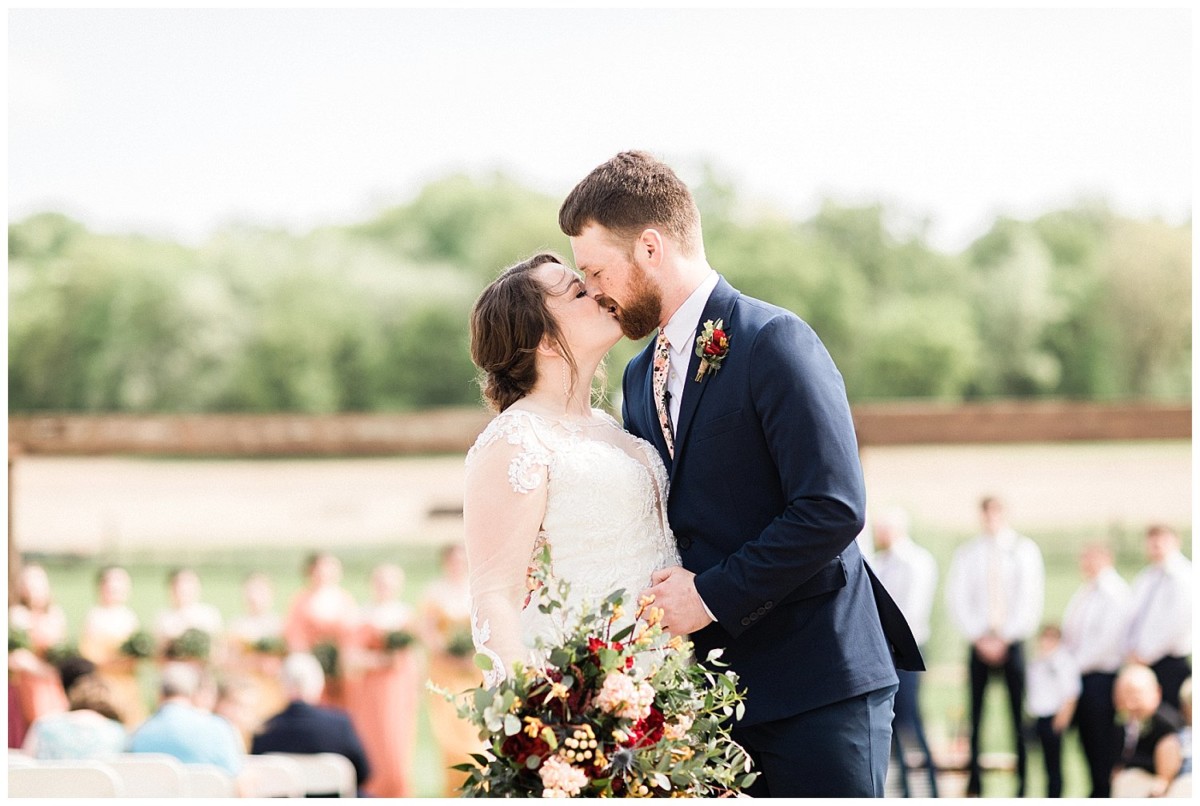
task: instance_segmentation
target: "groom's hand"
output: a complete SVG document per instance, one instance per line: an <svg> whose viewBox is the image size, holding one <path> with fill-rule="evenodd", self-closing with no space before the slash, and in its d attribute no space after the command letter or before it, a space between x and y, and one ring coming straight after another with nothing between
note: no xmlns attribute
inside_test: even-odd
<svg viewBox="0 0 1200 806"><path fill-rule="evenodd" d="M674 635L684 635L696 632L710 624L712 620L708 615L694 584L694 574L679 566L675 566L655 571L652 576L652 586L642 593L654 597L654 606L662 608L664 615L662 626L664 630Z"/></svg>

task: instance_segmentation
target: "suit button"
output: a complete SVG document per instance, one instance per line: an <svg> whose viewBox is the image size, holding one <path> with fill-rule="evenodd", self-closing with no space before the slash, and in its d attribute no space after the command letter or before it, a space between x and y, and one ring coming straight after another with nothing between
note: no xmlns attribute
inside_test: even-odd
<svg viewBox="0 0 1200 806"><path fill-rule="evenodd" d="M686 550L690 548L692 544L692 540L686 536L681 537L677 538L677 543L680 549Z"/></svg>
<svg viewBox="0 0 1200 806"><path fill-rule="evenodd" d="M764 607L768 609L772 608L774 603L771 601L767 601L764 605Z"/></svg>
<svg viewBox="0 0 1200 806"><path fill-rule="evenodd" d="M751 623L751 619L748 617L741 619L741 624L744 626L749 626Z"/></svg>
<svg viewBox="0 0 1200 806"><path fill-rule="evenodd" d="M761 616L766 614L767 610L765 607L761 607L756 611L756 615Z"/></svg>

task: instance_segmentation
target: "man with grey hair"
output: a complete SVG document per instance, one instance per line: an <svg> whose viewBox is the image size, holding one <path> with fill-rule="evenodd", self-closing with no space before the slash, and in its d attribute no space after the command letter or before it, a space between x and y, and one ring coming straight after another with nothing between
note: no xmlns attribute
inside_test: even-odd
<svg viewBox="0 0 1200 806"><path fill-rule="evenodd" d="M132 735L129 752L165 753L185 763L216 765L235 777L242 766L243 750L235 728L223 718L197 707L193 701L201 686L201 671L192 663L174 662L165 664L161 672L159 709Z"/></svg>
<svg viewBox="0 0 1200 806"><path fill-rule="evenodd" d="M909 535L909 515L903 508L892 507L875 514L872 525L875 551L867 557L880 581L894 600L908 622L918 646L923 648L930 636L930 620L938 576L937 564L932 554L914 542ZM937 797L936 767L926 738L919 708L920 673L898 669L899 687L895 696L892 741L893 757L899 768L902 793L906 797L910 796L903 739L914 741L922 754L928 774L929 797Z"/></svg>
<svg viewBox="0 0 1200 806"><path fill-rule="evenodd" d="M292 653L284 661L281 673L282 685L289 702L285 709L267 721L252 741L251 754L262 754L276 752L305 754L336 753L349 759L355 768L360 789L369 776L370 768L364 748L347 714L341 710L317 705L324 689L325 679L319 661L310 653Z"/></svg>

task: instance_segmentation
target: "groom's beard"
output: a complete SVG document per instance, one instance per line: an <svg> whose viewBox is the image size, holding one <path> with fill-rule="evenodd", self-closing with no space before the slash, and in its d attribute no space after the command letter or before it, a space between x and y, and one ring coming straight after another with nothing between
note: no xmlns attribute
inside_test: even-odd
<svg viewBox="0 0 1200 806"><path fill-rule="evenodd" d="M632 340L639 340L657 330L662 312L662 302L660 290L650 282L644 270L635 263L630 262L630 273L629 298L626 304L620 305L617 318L624 335Z"/></svg>

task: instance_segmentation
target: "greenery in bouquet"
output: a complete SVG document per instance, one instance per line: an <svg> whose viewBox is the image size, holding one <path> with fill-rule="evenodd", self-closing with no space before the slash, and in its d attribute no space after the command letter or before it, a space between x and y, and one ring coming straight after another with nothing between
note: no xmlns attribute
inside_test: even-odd
<svg viewBox="0 0 1200 806"><path fill-rule="evenodd" d="M168 660L207 660L210 654L212 641L210 635L206 632L196 628L188 628L179 636L168 642L164 654Z"/></svg>
<svg viewBox="0 0 1200 806"><path fill-rule="evenodd" d="M314 645L311 650L311 654L317 659L327 679L338 677L338 648L333 642L327 641L323 641Z"/></svg>
<svg viewBox="0 0 1200 806"><path fill-rule="evenodd" d="M405 630L396 630L385 633L383 641L385 651L397 651L406 649L415 641L415 637L412 632Z"/></svg>
<svg viewBox="0 0 1200 806"><path fill-rule="evenodd" d="M448 638L446 644L446 650L449 655L459 658L465 658L475 654L474 642L469 628L460 628L453 631Z"/></svg>
<svg viewBox="0 0 1200 806"><path fill-rule="evenodd" d="M461 792L468 797L538 796L543 797L715 797L732 795L755 780L748 755L730 738L728 721L743 714L743 694L738 690L736 674L720 663L716 651L702 665L693 661L690 642L664 634L659 623L663 614L648 597L638 601L633 624L626 626L622 591L610 595L595 610L579 614L559 645L550 647L539 639L538 650L548 661L540 668L518 664L495 686L482 685L458 699L460 716L478 726L491 754L472 754L473 762L455 767L468 774ZM560 582L539 588L539 607L545 614L565 607L567 584ZM475 662L489 672L491 659L481 652Z"/></svg>
<svg viewBox="0 0 1200 806"><path fill-rule="evenodd" d="M133 632L121 645L119 651L123 656L138 659L151 658L155 653L155 641L152 635L143 629Z"/></svg>
<svg viewBox="0 0 1200 806"><path fill-rule="evenodd" d="M62 664L65 660L76 658L80 656L78 646L72 643L64 642L50 647L45 651L44 656L45 661L51 665L56 667Z"/></svg>
<svg viewBox="0 0 1200 806"><path fill-rule="evenodd" d="M266 655L284 657L287 653L287 645L282 636L267 636L254 641L249 647L252 652Z"/></svg>
<svg viewBox="0 0 1200 806"><path fill-rule="evenodd" d="M31 649L32 645L30 638L27 631L23 629L12 627L10 624L8 636L8 652L11 653L17 650L24 649Z"/></svg>

